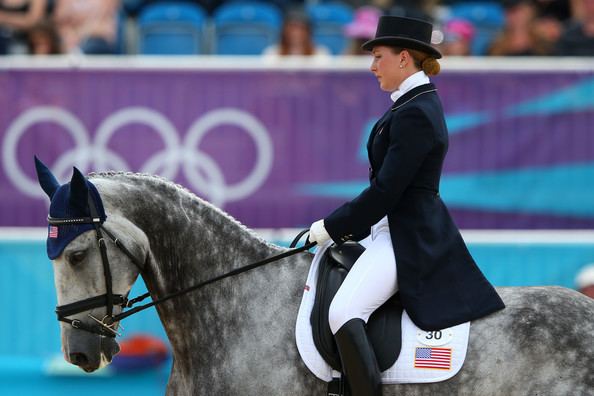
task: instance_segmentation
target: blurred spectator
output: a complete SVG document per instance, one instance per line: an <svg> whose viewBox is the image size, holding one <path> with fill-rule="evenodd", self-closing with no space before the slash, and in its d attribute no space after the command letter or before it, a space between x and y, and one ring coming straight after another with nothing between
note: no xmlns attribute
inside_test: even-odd
<svg viewBox="0 0 594 396"><path fill-rule="evenodd" d="M594 56L594 0L579 0L571 4L580 7L580 20L574 19L566 29L557 43L555 53L556 55L571 56Z"/></svg>
<svg viewBox="0 0 594 396"><path fill-rule="evenodd" d="M545 15L550 18L553 18L561 22L568 20L571 16L570 0L534 0L538 11L538 14L542 16Z"/></svg>
<svg viewBox="0 0 594 396"><path fill-rule="evenodd" d="M375 37L378 22L382 12L377 8L369 6L364 6L359 8L355 11L353 21L345 26L345 35L349 40L349 45L345 54L346 55L367 55L370 53L361 48L362 44Z"/></svg>
<svg viewBox="0 0 594 396"><path fill-rule="evenodd" d="M61 53L61 48L58 34L52 22L48 20L45 20L33 26L28 32L27 39L29 53L33 55L52 55Z"/></svg>
<svg viewBox="0 0 594 396"><path fill-rule="evenodd" d="M594 299L594 264L589 264L582 268L579 272L577 276L575 281L578 291Z"/></svg>
<svg viewBox="0 0 594 396"><path fill-rule="evenodd" d="M537 10L537 17L534 22L533 27L533 31L537 44L537 51L538 55L553 55L558 41L564 29L564 24L568 21L571 16L570 0L533 0Z"/></svg>
<svg viewBox="0 0 594 396"><path fill-rule="evenodd" d="M450 19L443 27L443 42L438 46L443 55L456 56L466 56L471 55L471 48L472 42L475 36L475 29L472 23L463 19Z"/></svg>
<svg viewBox="0 0 594 396"><path fill-rule="evenodd" d="M62 51L66 53L80 51L86 54L115 54L115 48L117 17L120 4L119 0L55 0L54 19L62 45Z"/></svg>
<svg viewBox="0 0 594 396"><path fill-rule="evenodd" d="M570 18L577 21L582 20L583 15L583 11L582 0L570 0Z"/></svg>
<svg viewBox="0 0 594 396"><path fill-rule="evenodd" d="M26 39L26 31L40 21L41 21L45 14L47 5L47 0L0 0L0 55L11 53L25 52L18 49L20 42L24 48Z"/></svg>
<svg viewBox="0 0 594 396"><path fill-rule="evenodd" d="M505 16L505 23L503 29L497 36L489 48L488 54L495 56L516 56L537 55L537 42L534 28L534 24L537 14L536 6L532 0L503 0L502 4L504 8Z"/></svg>
<svg viewBox="0 0 594 396"><path fill-rule="evenodd" d="M276 56L299 55L311 56L315 55L320 56L330 56L330 50L323 46L316 46L313 40L311 25L306 13L300 10L290 10L286 14L281 31L279 43L265 48L263 54L266 56Z"/></svg>
<svg viewBox="0 0 594 396"><path fill-rule="evenodd" d="M555 51L555 48L563 32L563 22L557 15L544 9L542 9L533 24L533 32L537 44L535 53L536 51L538 55L553 55Z"/></svg>

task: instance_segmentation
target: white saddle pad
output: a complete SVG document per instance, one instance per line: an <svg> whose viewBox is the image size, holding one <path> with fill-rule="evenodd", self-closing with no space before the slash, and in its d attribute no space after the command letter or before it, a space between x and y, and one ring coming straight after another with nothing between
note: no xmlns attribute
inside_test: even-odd
<svg viewBox="0 0 594 396"><path fill-rule="evenodd" d="M394 365L382 373L382 382L387 384L408 383L424 383L444 381L454 376L461 368L465 359L469 335L470 322L465 323L439 331L429 332L419 329L411 320L405 310L402 316L402 347L400 355ZM310 320L311 311L313 307L316 290L317 271L321 257L330 244L330 242L319 247L312 262L298 315L296 326L296 341L299 352L305 364L313 374L323 381L329 382L340 374L332 369L323 359L314 345Z"/></svg>

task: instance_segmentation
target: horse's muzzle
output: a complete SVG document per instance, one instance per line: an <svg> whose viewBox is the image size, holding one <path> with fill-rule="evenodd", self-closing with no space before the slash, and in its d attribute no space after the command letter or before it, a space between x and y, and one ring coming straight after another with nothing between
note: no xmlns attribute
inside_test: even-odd
<svg viewBox="0 0 594 396"><path fill-rule="evenodd" d="M68 362L79 367L86 372L90 373L110 363L113 357L118 353L120 349L118 344L114 338L97 336L84 332L76 331L70 333L64 344L65 357Z"/></svg>

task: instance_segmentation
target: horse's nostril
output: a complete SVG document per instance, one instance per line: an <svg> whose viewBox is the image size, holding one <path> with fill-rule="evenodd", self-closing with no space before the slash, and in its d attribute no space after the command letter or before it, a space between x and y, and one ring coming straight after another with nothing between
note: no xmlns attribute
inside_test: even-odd
<svg viewBox="0 0 594 396"><path fill-rule="evenodd" d="M68 356L70 357L70 362L75 365L79 366L83 366L87 364L88 364L88 360L87 356L83 353L72 353Z"/></svg>

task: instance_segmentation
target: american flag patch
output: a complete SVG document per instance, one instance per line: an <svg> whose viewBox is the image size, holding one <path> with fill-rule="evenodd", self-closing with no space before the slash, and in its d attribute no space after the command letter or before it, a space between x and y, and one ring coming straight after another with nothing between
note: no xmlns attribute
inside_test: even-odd
<svg viewBox="0 0 594 396"><path fill-rule="evenodd" d="M49 226L48 237L51 238L58 238L58 227L56 226Z"/></svg>
<svg viewBox="0 0 594 396"><path fill-rule="evenodd" d="M415 354L414 367L419 368L440 369L447 370L451 370L451 364L452 352L451 348L427 347L417 347Z"/></svg>

